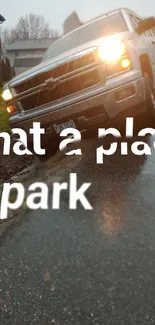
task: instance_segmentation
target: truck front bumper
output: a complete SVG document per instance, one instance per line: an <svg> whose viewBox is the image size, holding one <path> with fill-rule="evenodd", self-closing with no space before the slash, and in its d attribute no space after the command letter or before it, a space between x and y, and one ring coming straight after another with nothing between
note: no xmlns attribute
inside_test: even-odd
<svg viewBox="0 0 155 325"><path fill-rule="evenodd" d="M121 117L128 117L130 116L135 117L144 113L147 111L146 98L146 91L145 87L144 78L142 77L135 80L118 87L112 89L93 97L76 104L72 109L78 109L81 113L81 115L76 122L80 129L82 125L86 128L95 124L100 124L104 122L109 124L113 120L121 119ZM85 117L85 112L86 108L94 110L94 114L96 110L96 113L93 117ZM98 115L98 107L103 107L103 113L101 109Z"/></svg>

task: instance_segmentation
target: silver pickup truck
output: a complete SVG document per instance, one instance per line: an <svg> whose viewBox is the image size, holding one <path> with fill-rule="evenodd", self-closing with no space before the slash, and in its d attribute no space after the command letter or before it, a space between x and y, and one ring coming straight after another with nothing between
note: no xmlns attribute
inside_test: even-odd
<svg viewBox="0 0 155 325"><path fill-rule="evenodd" d="M26 130L28 137L28 146L31 151L32 145L32 141L29 129L33 122L40 122L46 133L43 138L43 147L53 152L57 149L60 138L59 134L64 128L73 127L77 128L80 132L86 132L91 130L95 127L104 127L114 122L111 122L124 117L141 115L146 112L153 118L155 117L155 19L152 17L143 19L130 10L121 8L117 10L107 13L87 23L62 37L51 45L47 51L41 63L35 67L16 77L5 86L2 96L7 103L7 108L9 115L9 121L11 128L17 127Z"/></svg>

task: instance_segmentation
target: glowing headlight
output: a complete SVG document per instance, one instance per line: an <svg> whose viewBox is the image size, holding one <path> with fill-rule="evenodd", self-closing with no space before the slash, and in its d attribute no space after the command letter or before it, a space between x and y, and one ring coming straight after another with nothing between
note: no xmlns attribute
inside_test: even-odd
<svg viewBox="0 0 155 325"><path fill-rule="evenodd" d="M99 57L100 57L102 61L109 62L115 62L120 59L123 54L124 54L126 50L125 45L121 39L115 36L111 36L104 40L103 41L100 45L99 50Z"/></svg>
<svg viewBox="0 0 155 325"><path fill-rule="evenodd" d="M7 101L12 99L13 97L11 91L9 89L5 89L2 93L2 97L4 101Z"/></svg>

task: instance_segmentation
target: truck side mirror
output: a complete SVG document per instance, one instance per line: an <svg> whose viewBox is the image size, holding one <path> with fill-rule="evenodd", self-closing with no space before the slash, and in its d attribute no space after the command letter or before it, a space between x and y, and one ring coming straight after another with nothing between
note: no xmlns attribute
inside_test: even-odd
<svg viewBox="0 0 155 325"><path fill-rule="evenodd" d="M154 17L150 17L145 19L144 19L140 21L139 20L138 27L134 30L139 34L141 34L150 29L154 27L155 27L155 19Z"/></svg>

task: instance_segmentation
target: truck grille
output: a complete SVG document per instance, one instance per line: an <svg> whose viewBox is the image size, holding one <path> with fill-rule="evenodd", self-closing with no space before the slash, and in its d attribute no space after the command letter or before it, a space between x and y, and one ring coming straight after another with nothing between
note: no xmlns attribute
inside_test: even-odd
<svg viewBox="0 0 155 325"><path fill-rule="evenodd" d="M66 63L55 68L49 71L36 76L35 78L30 79L25 82L15 86L15 91L24 110L27 110L42 106L42 105L50 103L94 86L104 81L105 81L105 77L103 65L101 66L98 56L95 51L92 52L74 60ZM60 78L56 80L53 80L49 83L45 84L45 80L52 79Z"/></svg>
<svg viewBox="0 0 155 325"><path fill-rule="evenodd" d="M99 83L100 79L99 73L97 70L92 72L88 72L83 76L77 76L75 80L74 81L70 80L68 80L64 83L59 85L59 84L52 89L52 87L50 88L41 90L38 94L34 94L21 100L21 103L24 110L28 110L37 107L44 105L44 104L52 102L78 92L93 86Z"/></svg>

